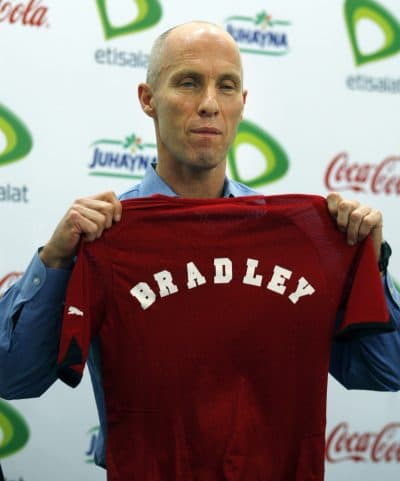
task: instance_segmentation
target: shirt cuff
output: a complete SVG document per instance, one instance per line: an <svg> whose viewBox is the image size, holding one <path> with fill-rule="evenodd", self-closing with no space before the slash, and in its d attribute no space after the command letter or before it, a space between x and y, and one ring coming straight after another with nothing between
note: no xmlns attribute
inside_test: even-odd
<svg viewBox="0 0 400 481"><path fill-rule="evenodd" d="M30 300L35 296L40 296L41 302L45 302L49 304L57 304L64 301L67 286L72 270L73 269L56 269L46 267L39 256L39 252L36 252L24 274L20 282L20 297L22 302L26 302Z"/></svg>

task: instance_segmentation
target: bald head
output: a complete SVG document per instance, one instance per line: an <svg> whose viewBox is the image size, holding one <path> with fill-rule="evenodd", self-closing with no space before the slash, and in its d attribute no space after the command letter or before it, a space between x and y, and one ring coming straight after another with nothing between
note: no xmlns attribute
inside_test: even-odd
<svg viewBox="0 0 400 481"><path fill-rule="evenodd" d="M232 48L237 53L237 59L242 76L242 67L240 53L238 48L234 40L228 32L218 25L210 22L202 21L195 21L178 25L169 29L160 35L155 41L151 51L147 72L146 82L156 88L162 69L168 66L168 61L174 53L179 53L179 49L186 45L186 46L196 42L207 36L217 43L223 43Z"/></svg>

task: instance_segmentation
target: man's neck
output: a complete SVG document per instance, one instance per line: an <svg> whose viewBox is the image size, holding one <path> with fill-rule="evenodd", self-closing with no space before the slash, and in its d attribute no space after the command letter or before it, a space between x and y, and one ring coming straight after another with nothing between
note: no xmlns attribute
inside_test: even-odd
<svg viewBox="0 0 400 481"><path fill-rule="evenodd" d="M225 165L217 167L213 169L166 169L160 162L156 167L156 171L161 178L166 182L177 195L181 197L192 198L215 198L222 197L224 189L225 171Z"/></svg>

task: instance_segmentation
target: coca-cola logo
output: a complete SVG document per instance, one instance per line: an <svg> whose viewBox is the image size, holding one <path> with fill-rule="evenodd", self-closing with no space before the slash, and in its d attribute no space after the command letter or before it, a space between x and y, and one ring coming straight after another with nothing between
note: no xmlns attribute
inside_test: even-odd
<svg viewBox="0 0 400 481"><path fill-rule="evenodd" d="M333 158L328 167L325 174L325 184L328 190L337 191L349 190L374 194L393 195L400 195L400 156L393 155L387 157L377 164L351 162L347 152L341 152Z"/></svg>
<svg viewBox="0 0 400 481"><path fill-rule="evenodd" d="M11 272L2 278L0 278L0 299L8 289L13 284L22 276L22 272Z"/></svg>
<svg viewBox="0 0 400 481"><path fill-rule="evenodd" d="M335 426L327 437L325 457L328 462L335 463L346 461L359 462L388 463L400 463L400 422L387 423L381 430L374 432L367 431L363 432L351 431L347 422L342 422Z"/></svg>
<svg viewBox="0 0 400 481"><path fill-rule="evenodd" d="M19 23L19 24L38 27L49 26L47 18L48 8L42 4L42 0L31 0L27 2L8 1L0 0L0 23L5 22L11 24Z"/></svg>

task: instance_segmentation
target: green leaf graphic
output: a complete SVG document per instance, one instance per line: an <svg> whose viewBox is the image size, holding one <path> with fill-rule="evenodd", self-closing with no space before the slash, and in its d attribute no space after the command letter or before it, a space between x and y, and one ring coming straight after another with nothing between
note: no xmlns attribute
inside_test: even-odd
<svg viewBox="0 0 400 481"><path fill-rule="evenodd" d="M9 110L2 104L0 104L0 129L4 134L6 138L6 145L4 150L0 152L0 166L19 160L26 156L30 151L32 147L32 138L26 126Z"/></svg>
<svg viewBox="0 0 400 481"><path fill-rule="evenodd" d="M374 0L345 0L344 10L347 28L355 59L356 65L361 65L370 62L382 59L400 52L400 25L398 20L385 8ZM360 49L356 34L357 23L362 19L366 19L376 24L383 32L385 39L384 45L376 51L368 54L363 54Z"/></svg>
<svg viewBox="0 0 400 481"><path fill-rule="evenodd" d="M162 15L162 10L160 2L157 0L133 0L136 4L138 9L138 13L135 19L123 26L116 26L112 25L107 12L106 4L106 0L96 0L97 6L102 23L104 32L106 39L137 32L151 27L158 23Z"/></svg>
<svg viewBox="0 0 400 481"><path fill-rule="evenodd" d="M279 143L257 125L244 119L239 126L237 134L228 155L228 160L231 173L233 179L254 188L268 184L275 181L284 176L288 169L289 163L288 158L286 153ZM240 176L237 165L237 148L243 144L251 144L262 153L265 159L265 170L258 176L249 180L245 180Z"/></svg>
<svg viewBox="0 0 400 481"><path fill-rule="evenodd" d="M0 458L4 458L13 454L22 449L29 439L29 429L26 423L20 414L9 404L0 400L0 429L2 433L2 437L0 443Z"/></svg>

